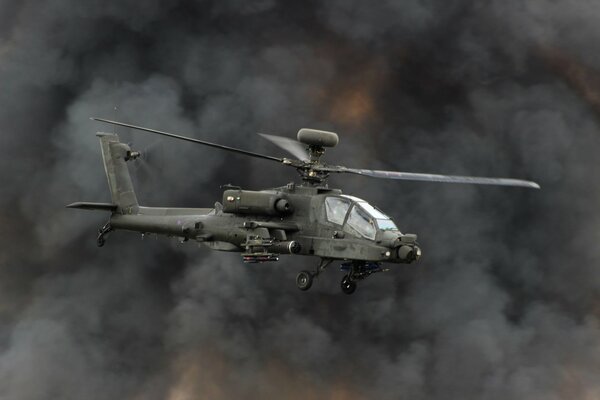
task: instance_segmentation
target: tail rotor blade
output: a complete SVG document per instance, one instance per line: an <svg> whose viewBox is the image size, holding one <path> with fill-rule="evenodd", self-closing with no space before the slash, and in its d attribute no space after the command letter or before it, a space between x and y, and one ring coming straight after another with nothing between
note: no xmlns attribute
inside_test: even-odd
<svg viewBox="0 0 600 400"><path fill-rule="evenodd" d="M159 139L145 146L141 153L142 153L142 158L145 154L146 156L146 160L151 159L154 154L161 151L162 149L163 142Z"/></svg>
<svg viewBox="0 0 600 400"><path fill-rule="evenodd" d="M142 157L138 160L136 160L137 165L143 172L144 173L151 175L152 174L159 173L160 169L155 166Z"/></svg>

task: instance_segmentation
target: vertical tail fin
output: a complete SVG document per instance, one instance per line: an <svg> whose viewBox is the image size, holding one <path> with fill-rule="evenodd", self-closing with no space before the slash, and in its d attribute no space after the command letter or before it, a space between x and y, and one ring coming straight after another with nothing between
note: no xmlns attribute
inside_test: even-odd
<svg viewBox="0 0 600 400"><path fill-rule="evenodd" d="M139 206L126 162L131 152L130 147L126 144L120 142L117 134L99 133L97 135L100 140L103 160L113 204L117 205L117 212L123 214L138 214Z"/></svg>

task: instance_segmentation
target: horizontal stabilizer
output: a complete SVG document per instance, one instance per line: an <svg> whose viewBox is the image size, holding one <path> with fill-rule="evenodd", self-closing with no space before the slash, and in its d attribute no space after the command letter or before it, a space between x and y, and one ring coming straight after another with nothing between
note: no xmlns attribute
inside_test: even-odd
<svg viewBox="0 0 600 400"><path fill-rule="evenodd" d="M117 204L105 203L82 202L76 202L65 206L68 208L72 208L88 210L96 210L109 211L113 212L117 210Z"/></svg>

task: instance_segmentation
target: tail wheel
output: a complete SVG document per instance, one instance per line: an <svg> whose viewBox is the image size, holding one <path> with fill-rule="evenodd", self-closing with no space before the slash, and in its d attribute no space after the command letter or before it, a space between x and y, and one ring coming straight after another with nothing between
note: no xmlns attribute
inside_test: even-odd
<svg viewBox="0 0 600 400"><path fill-rule="evenodd" d="M344 293L349 295L355 292L357 285L355 284L357 283L350 279L349 275L345 275L342 280L341 283L341 288L343 292Z"/></svg>
<svg viewBox="0 0 600 400"><path fill-rule="evenodd" d="M313 277L311 273L307 271L302 271L297 275L296 282L297 286L300 290L304 291L309 290L311 286L313 281Z"/></svg>

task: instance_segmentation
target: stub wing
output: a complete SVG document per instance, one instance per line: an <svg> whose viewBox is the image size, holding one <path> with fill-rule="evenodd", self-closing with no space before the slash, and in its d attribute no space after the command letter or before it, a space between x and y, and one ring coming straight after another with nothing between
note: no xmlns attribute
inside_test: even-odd
<svg viewBox="0 0 600 400"><path fill-rule="evenodd" d="M73 202L65 207L70 208L88 210L94 210L109 211L113 212L117 210L118 206L116 204L108 203L84 202Z"/></svg>

